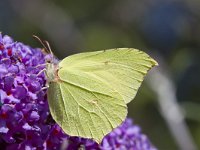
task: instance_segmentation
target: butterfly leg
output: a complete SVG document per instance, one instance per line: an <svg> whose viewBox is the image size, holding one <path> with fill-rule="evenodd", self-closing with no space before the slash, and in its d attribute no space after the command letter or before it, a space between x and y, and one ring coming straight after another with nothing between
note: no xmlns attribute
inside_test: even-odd
<svg viewBox="0 0 200 150"><path fill-rule="evenodd" d="M47 90L49 87L49 85L47 85L43 87L42 86L41 91L43 90Z"/></svg>
<svg viewBox="0 0 200 150"><path fill-rule="evenodd" d="M45 64L40 64L34 67L35 68L42 67L40 66L45 66L49 63L43 63Z"/></svg>
<svg viewBox="0 0 200 150"><path fill-rule="evenodd" d="M45 68L40 71L39 72L37 75L38 76L42 74L44 72L47 77L47 69Z"/></svg>

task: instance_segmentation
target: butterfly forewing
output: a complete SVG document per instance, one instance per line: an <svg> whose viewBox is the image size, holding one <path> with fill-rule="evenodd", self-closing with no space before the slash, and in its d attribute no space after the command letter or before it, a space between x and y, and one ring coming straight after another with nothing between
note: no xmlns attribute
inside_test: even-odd
<svg viewBox="0 0 200 150"><path fill-rule="evenodd" d="M59 73L59 77L63 80L71 82L78 84L85 87L95 91L103 92L106 85L113 90L119 93L123 98L126 103L130 102L135 96L148 70L157 64L157 62L151 58L145 53L135 49L127 48L121 48L117 49L109 49L111 50L93 52L83 53L73 55L66 58L60 62L59 67L62 68ZM66 77L66 73L63 72L69 72L75 76L77 76L73 79L70 77Z"/></svg>

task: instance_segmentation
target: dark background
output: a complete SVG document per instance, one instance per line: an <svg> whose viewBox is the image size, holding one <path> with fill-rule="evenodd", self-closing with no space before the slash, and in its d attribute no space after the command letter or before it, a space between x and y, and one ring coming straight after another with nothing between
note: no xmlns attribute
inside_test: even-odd
<svg viewBox="0 0 200 150"><path fill-rule="evenodd" d="M196 0L58 0L0 0L0 31L12 37L17 41L21 41L33 47L43 47L31 36L34 34L49 41L54 52L59 59L61 59L71 54L86 51L106 49L120 47L131 47L143 50L148 53L156 59L160 65L151 73L146 78L135 99L128 105L129 109L129 116L134 119L135 123L140 125L144 133L148 135L154 145L160 149L165 150L176 150L188 142L183 140L188 138L191 145L191 150L196 146L200 149L200 47L200 1ZM169 88L171 92L164 89L159 93L165 98L157 96L160 86L167 87L168 83L172 84ZM181 109L181 115L186 118L181 122L180 115L175 114L177 107ZM177 143L178 138L187 130L186 138L182 137L183 141ZM174 101L169 107L162 105L172 99L175 94ZM155 72L161 73L161 82L158 78L154 79ZM169 117L177 116L171 120L166 120L165 116L167 113ZM162 76L167 77L167 82L162 82ZM184 129L179 128L179 123L185 125ZM173 132L178 127L177 133ZM172 122L171 127L168 122Z"/></svg>

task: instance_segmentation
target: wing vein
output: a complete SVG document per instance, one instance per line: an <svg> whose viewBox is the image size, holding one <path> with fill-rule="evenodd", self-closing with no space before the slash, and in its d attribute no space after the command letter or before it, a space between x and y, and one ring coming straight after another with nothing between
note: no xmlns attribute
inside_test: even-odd
<svg viewBox="0 0 200 150"><path fill-rule="evenodd" d="M67 117L68 123L67 121L68 125L70 131L71 133L71 128L69 124L69 117L67 111L66 106L63 95L61 88L62 89L61 87L60 88L59 87L62 99L61 101L64 107L64 112ZM63 129L63 125L62 127L63 123L63 119L62 117L61 126ZM62 85L59 84L60 87ZM62 114L62 116L63 116L63 115Z"/></svg>
<svg viewBox="0 0 200 150"><path fill-rule="evenodd" d="M82 128L83 129L82 123L81 122L79 111L79 106L85 109L82 105L79 104L74 96L70 91L66 85L66 87L69 93L77 104L78 106L78 114L79 122ZM83 130L84 133L86 135L85 131ZM77 127L77 131L79 132L78 129ZM80 133L78 133L79 134L80 136ZM65 84L66 84L66 83L65 82Z"/></svg>
<svg viewBox="0 0 200 150"><path fill-rule="evenodd" d="M108 97L113 97L107 94L103 93L102 93L95 91L93 91L84 87L71 82L64 80L61 81L64 82L68 84L72 85L81 89L94 93L100 94Z"/></svg>

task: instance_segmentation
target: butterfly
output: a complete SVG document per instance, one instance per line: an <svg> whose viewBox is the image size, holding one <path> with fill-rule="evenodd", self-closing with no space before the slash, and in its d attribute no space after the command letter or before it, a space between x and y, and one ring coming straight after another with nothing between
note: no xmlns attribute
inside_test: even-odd
<svg viewBox="0 0 200 150"><path fill-rule="evenodd" d="M67 57L60 61L58 64L48 63L46 69L47 78L49 86L47 93L48 101L51 115L56 122L63 130L67 134L71 136L76 136L93 139L98 143L102 142L103 137L110 132L124 121L127 115L127 104L132 100L133 100L147 72L154 66L159 64L147 54L136 49L130 48L115 48L117 49L112 49L90 52L75 54Z"/></svg>

